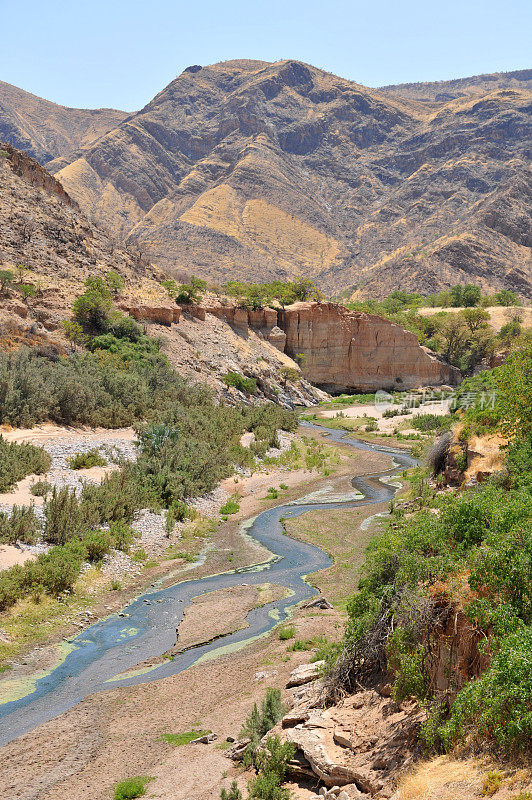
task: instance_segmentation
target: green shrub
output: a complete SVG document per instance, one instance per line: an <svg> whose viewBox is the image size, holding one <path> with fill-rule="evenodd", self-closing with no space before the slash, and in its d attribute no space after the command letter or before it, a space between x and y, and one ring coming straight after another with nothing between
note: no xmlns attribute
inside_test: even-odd
<svg viewBox="0 0 532 800"><path fill-rule="evenodd" d="M221 791L220 796L220 800L242 800L242 794L238 787L238 786L235 780L233 780L230 787L227 791L224 787Z"/></svg>
<svg viewBox="0 0 532 800"><path fill-rule="evenodd" d="M233 387L246 394L255 394L257 390L257 381L253 378L247 378L240 374L234 371L232 372L228 372L223 378L224 383L229 387Z"/></svg>
<svg viewBox="0 0 532 800"><path fill-rule="evenodd" d="M449 429L451 427L453 420L450 415L445 416L427 413L428 414L419 414L412 417L411 422L412 427L423 432L442 432Z"/></svg>
<svg viewBox="0 0 532 800"><path fill-rule="evenodd" d="M174 500L167 511L165 525L167 533L170 534L174 527L176 522L182 522L188 518L192 519L196 513L194 509L188 507L182 500Z"/></svg>
<svg viewBox="0 0 532 800"><path fill-rule="evenodd" d="M0 295L4 296L8 293L8 289L12 287L14 282L14 273L10 270L0 270Z"/></svg>
<svg viewBox="0 0 532 800"><path fill-rule="evenodd" d="M104 277L105 283L110 292L114 295L118 295L123 290L124 286L124 281L120 274L113 270L111 270L106 273Z"/></svg>
<svg viewBox="0 0 532 800"><path fill-rule="evenodd" d="M24 568L19 565L14 566L14 567L0 571L0 610L6 610L15 604L24 594L24 579L26 574Z"/></svg>
<svg viewBox="0 0 532 800"><path fill-rule="evenodd" d="M79 541L73 541L62 547L57 546L52 548L48 553L40 554L35 561L31 562L25 567L26 577L25 582L28 589L35 587L41 587L51 595L56 596L66 591L71 591L78 576L81 565L86 557L86 551Z"/></svg>
<svg viewBox="0 0 532 800"><path fill-rule="evenodd" d="M126 465L123 469L106 475L99 485L85 484L81 497L81 511L90 522L91 526L100 524L118 522L129 526L136 512L150 504L151 497L143 484L142 475L135 465Z"/></svg>
<svg viewBox="0 0 532 800"><path fill-rule="evenodd" d="M68 459L69 464L72 470L86 469L94 467L102 467L108 465L106 460L96 448L82 453L79 453Z"/></svg>
<svg viewBox="0 0 532 800"><path fill-rule="evenodd" d="M492 770L487 773L483 780L482 795L485 796L493 796L502 786L504 781L504 777L503 773L497 770Z"/></svg>
<svg viewBox="0 0 532 800"><path fill-rule="evenodd" d="M50 496L44 507L45 521L43 535L45 541L58 545L64 545L69 540L81 535L90 526L91 520L87 519L74 492L67 487L60 488L54 487Z"/></svg>
<svg viewBox="0 0 532 800"><path fill-rule="evenodd" d="M306 651L311 650L313 646L313 640L306 640L296 639L291 645L287 647L287 651L295 652Z"/></svg>
<svg viewBox="0 0 532 800"><path fill-rule="evenodd" d="M99 277L89 277L85 283L86 288L84 293L77 297L73 305L73 311L75 319L82 327L85 332L91 334L107 331L107 329L113 306L110 291L103 278Z"/></svg>
<svg viewBox="0 0 532 800"><path fill-rule="evenodd" d="M32 495L39 497L46 497L52 490L52 485L49 481L40 480L31 485L30 491Z"/></svg>
<svg viewBox="0 0 532 800"><path fill-rule="evenodd" d="M294 637L295 633L295 625L291 624L280 628L278 634L279 640L284 641L288 640Z"/></svg>
<svg viewBox="0 0 532 800"><path fill-rule="evenodd" d="M145 795L147 790L147 784L154 778L137 776L132 778L122 781L115 786L114 800L136 800L134 799Z"/></svg>
<svg viewBox="0 0 532 800"><path fill-rule="evenodd" d="M258 771L263 774L272 773L276 776L281 783L286 775L288 764L294 756L296 751L295 745L290 742L281 743L280 737L276 735L267 738L263 748L257 754L255 763Z"/></svg>
<svg viewBox="0 0 532 800"><path fill-rule="evenodd" d="M40 529L40 523L32 507L23 506L19 507L14 505L10 514L0 512L0 542L2 543L14 545L18 542L29 544L34 544L37 540Z"/></svg>
<svg viewBox="0 0 532 800"><path fill-rule="evenodd" d="M118 550L128 552L131 545L138 534L128 525L122 520L112 521L111 520L109 534L111 546Z"/></svg>
<svg viewBox="0 0 532 800"><path fill-rule="evenodd" d="M253 762L260 740L272 729L281 718L286 710L282 702L281 690L273 688L268 688L264 699L259 710L257 704L255 703L251 713L246 720L241 732L241 737L250 739L250 743L247 749L244 760L248 765Z"/></svg>
<svg viewBox="0 0 532 800"><path fill-rule="evenodd" d="M201 302L202 297L200 292L205 290L207 287L207 282L194 276L191 276L189 284L182 284L177 287L175 299L178 304L197 304Z"/></svg>
<svg viewBox="0 0 532 800"><path fill-rule="evenodd" d="M44 449L28 443L8 443L0 433L0 492L5 492L9 490L19 481L29 474L44 474L49 470L51 463L51 457ZM0 405L2 392L0 388Z"/></svg>
<svg viewBox="0 0 532 800"><path fill-rule="evenodd" d="M230 515L238 513L240 509L240 506L236 497L237 496L233 496L220 508L220 513L224 515Z"/></svg>
<svg viewBox="0 0 532 800"><path fill-rule="evenodd" d="M249 783L248 792L248 796L249 800L281 800L290 800L290 793L288 789L282 786L277 776L273 773L261 773Z"/></svg>
<svg viewBox="0 0 532 800"><path fill-rule="evenodd" d="M111 550L111 538L108 532L99 530L101 531L92 531L86 534L82 539L82 543L86 550L89 561L96 562L102 560L105 555Z"/></svg>

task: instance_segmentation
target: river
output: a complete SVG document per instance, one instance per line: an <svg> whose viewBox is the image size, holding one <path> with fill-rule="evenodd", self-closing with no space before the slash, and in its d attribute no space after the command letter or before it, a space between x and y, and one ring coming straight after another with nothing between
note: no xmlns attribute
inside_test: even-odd
<svg viewBox="0 0 532 800"><path fill-rule="evenodd" d="M60 664L31 684L23 697L0 705L0 746L7 743L67 710L88 695L100 691L154 681L180 672L203 660L239 648L259 636L264 635L280 622L288 617L293 606L315 594L316 590L306 582L305 576L330 565L330 557L317 547L286 536L281 522L283 518L296 517L311 510L347 508L380 503L391 499L398 489L394 479L404 469L417 464L416 460L404 451L366 443L352 438L345 431L327 430L328 439L361 450L375 450L391 456L395 466L383 472L352 479L352 485L361 495L360 499L338 500L334 502L320 502L312 497L268 509L243 526L246 534L264 546L273 555L267 562L239 570L197 579L184 580L163 590L155 588L137 598L121 611L93 624L71 640L71 648ZM261 584L266 582L286 587L289 596L252 610L247 617L248 627L209 643L192 648L154 667L135 671L136 666L169 650L176 642L176 629L193 597L220 589L245 584ZM314 427L305 422L303 427Z"/></svg>

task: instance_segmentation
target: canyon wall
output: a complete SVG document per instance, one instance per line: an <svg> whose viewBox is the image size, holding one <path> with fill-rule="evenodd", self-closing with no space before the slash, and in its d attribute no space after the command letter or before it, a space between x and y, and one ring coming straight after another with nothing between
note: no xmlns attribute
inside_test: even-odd
<svg viewBox="0 0 532 800"><path fill-rule="evenodd" d="M420 386L455 385L460 381L460 372L420 345L415 335L379 316L349 310L339 304L310 302L294 304L279 312L268 308L254 311L215 302L182 308L197 319L203 320L210 314L225 321L236 331L245 337L250 330L259 334L279 351L300 362L303 376L314 385L333 393L344 391L366 391L416 388ZM129 313L138 318L147 318L132 308ZM172 315L169 308L168 321L170 325Z"/></svg>
<svg viewBox="0 0 532 800"><path fill-rule="evenodd" d="M424 385L458 384L460 377L459 370L442 361L433 353L420 345L414 334L379 316L353 311L335 303L296 303L278 314L278 325L286 335L285 351L290 357L303 356L303 373L309 381L330 392L355 390L368 391L379 389L409 389Z"/></svg>

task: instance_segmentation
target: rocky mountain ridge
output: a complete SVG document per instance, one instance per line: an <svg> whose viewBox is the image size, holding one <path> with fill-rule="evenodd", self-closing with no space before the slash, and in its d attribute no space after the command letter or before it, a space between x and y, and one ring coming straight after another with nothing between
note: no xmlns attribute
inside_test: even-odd
<svg viewBox="0 0 532 800"><path fill-rule="evenodd" d="M128 116L126 112L113 109L80 109L68 108L43 99L0 80L0 141L5 141L24 151L44 165L60 156L68 157L80 148L86 147L120 123Z"/></svg>
<svg viewBox="0 0 532 800"><path fill-rule="evenodd" d="M309 275L332 295L381 296L397 288L432 292L455 283L474 282L488 292L508 287L528 298L531 289L530 256L532 242L530 157L531 111L530 70L447 82L370 89L296 61L264 62L239 60L186 69L138 113L133 114L73 156L66 154L49 164L69 193L92 218L139 249L161 267L176 274L190 271L219 283L234 277L251 280Z"/></svg>

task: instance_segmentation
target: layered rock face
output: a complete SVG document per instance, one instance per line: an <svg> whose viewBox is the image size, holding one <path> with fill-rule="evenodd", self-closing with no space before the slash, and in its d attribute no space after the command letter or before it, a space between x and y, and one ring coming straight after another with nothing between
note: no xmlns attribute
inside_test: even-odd
<svg viewBox="0 0 532 800"><path fill-rule="evenodd" d="M378 316L350 311L341 305L330 303L297 303L279 313L278 325L287 334L285 350L290 357L303 356L303 373L308 380L326 390L332 392L356 390L371 391L378 389L409 389L424 385L455 384L459 382L459 370L443 362L427 349L420 346L414 334Z"/></svg>

